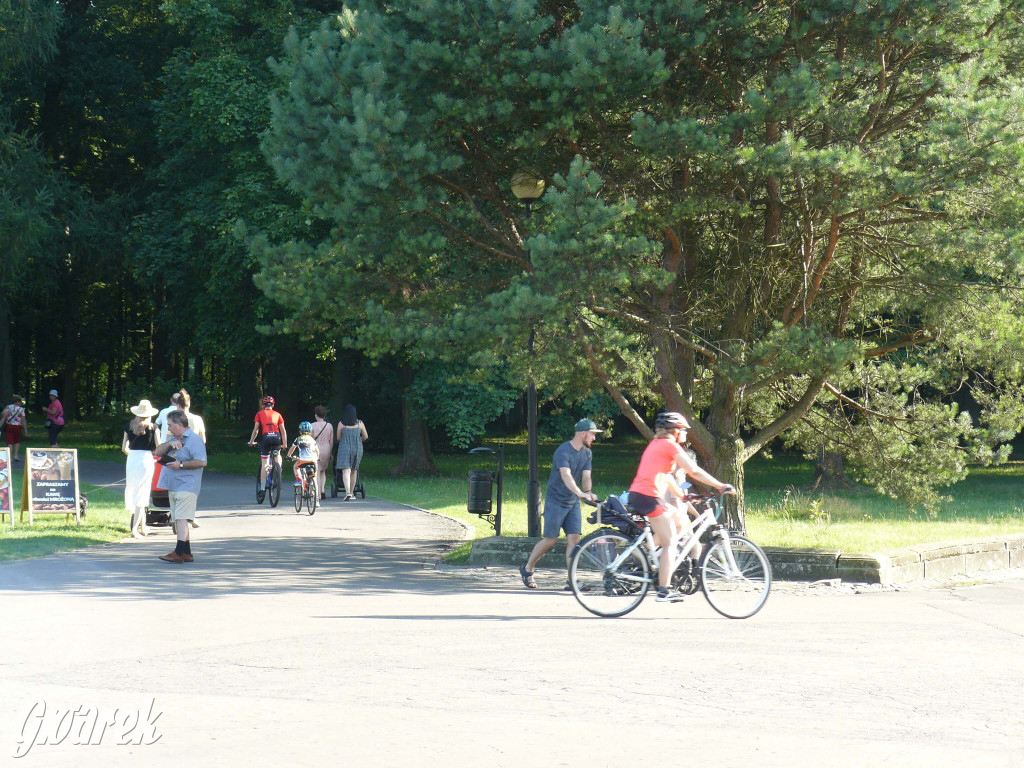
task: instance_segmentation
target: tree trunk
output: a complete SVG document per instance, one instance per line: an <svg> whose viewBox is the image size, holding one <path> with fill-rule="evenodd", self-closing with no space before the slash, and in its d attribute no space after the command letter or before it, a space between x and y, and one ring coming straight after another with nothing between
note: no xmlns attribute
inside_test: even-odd
<svg viewBox="0 0 1024 768"><path fill-rule="evenodd" d="M847 489L853 485L852 481L846 476L844 459L842 454L825 450L823 445L819 449L815 464L815 470L813 488L818 490Z"/></svg>
<svg viewBox="0 0 1024 768"><path fill-rule="evenodd" d="M736 496L726 496L724 500L725 515L722 521L732 530L745 531L744 463L746 458L744 441L739 433L734 385L723 376L717 375L714 380L711 403L705 422L706 429L709 434L710 445L697 447L703 458L705 469L721 482L733 485L736 489Z"/></svg>
<svg viewBox="0 0 1024 768"><path fill-rule="evenodd" d="M725 518L722 520L731 530L746 531L745 522L744 465L744 444L740 438L716 439L712 447L713 451L704 468L721 481L733 485L737 490L736 496L724 496Z"/></svg>
<svg viewBox="0 0 1024 768"><path fill-rule="evenodd" d="M433 462L426 422L421 418L412 415L407 400L403 399L402 407L403 429L403 455L400 464L392 470L392 474L401 475L412 475L437 474L438 470Z"/></svg>

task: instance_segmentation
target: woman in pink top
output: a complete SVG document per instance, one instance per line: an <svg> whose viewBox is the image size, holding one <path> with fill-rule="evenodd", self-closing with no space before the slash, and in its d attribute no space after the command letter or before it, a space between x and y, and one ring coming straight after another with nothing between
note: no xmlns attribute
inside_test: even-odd
<svg viewBox="0 0 1024 768"><path fill-rule="evenodd" d="M50 439L51 447L56 448L58 436L65 424L64 413L62 405L59 399L57 390L54 389L49 391L50 405L43 409L46 415L46 426Z"/></svg>
<svg viewBox="0 0 1024 768"><path fill-rule="evenodd" d="M671 547L666 545L672 538L672 526L659 497L658 477L679 467L690 477L723 493L735 493L735 489L730 485L721 482L699 467L694 460L682 448L689 425L685 417L675 412L666 412L658 415L655 422L655 437L649 444L642 455L637 473L629 489L629 504L637 513L647 517L656 541L661 547L657 602L678 602L684 598L681 594L669 588L672 558Z"/></svg>

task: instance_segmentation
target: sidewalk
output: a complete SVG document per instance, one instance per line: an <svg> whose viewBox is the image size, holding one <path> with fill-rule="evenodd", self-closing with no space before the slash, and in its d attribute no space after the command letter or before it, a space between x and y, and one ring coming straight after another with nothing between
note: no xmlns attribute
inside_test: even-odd
<svg viewBox="0 0 1024 768"><path fill-rule="evenodd" d="M11 756L25 737L31 750L16 765L85 768L116 766L417 766L632 765L642 758L632 737L609 738L611 723L642 728L652 710L680 715L680 725L659 733L659 747L668 754L689 754L695 730L722 763L784 768L822 765L1014 765L1007 757L1024 755L1021 692L1024 582L1018 579L972 588L836 593L821 587L778 585L764 610L747 622L720 618L699 595L673 606L647 601L625 620L595 619L560 589L524 590L514 569L435 568L436 560L462 535L459 523L372 499L328 503L314 516L254 504L250 479L208 474L204 479L192 564L168 565L157 558L174 547L170 532L0 566L0 602L5 610L4 652L0 659L0 751ZM81 710L128 719L144 743L119 745L108 733L90 745L74 744L81 730L61 733L58 713ZM25 730L38 722L55 739L38 745ZM102 481L87 465L85 481Z"/></svg>

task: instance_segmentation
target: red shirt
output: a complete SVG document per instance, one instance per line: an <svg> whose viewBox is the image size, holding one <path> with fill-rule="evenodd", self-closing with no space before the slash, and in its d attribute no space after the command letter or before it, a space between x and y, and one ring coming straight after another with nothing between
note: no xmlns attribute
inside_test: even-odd
<svg viewBox="0 0 1024 768"><path fill-rule="evenodd" d="M272 409L264 409L257 412L254 421L260 425L261 431L261 435L274 434L279 434L284 423L283 417L276 411Z"/></svg>
<svg viewBox="0 0 1024 768"><path fill-rule="evenodd" d="M648 496L656 498L660 496L655 484L655 480L658 475L671 471L672 467L681 451L680 447L674 440L666 438L656 438L650 442L643 452L635 478L628 490Z"/></svg>

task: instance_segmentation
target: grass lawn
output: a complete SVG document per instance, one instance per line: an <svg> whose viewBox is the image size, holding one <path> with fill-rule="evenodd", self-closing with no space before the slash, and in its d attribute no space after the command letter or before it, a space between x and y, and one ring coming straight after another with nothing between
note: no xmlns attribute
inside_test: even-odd
<svg viewBox="0 0 1024 768"><path fill-rule="evenodd" d="M22 492L23 472L16 468L12 473L12 489L15 495L14 508L14 526L8 517L0 527L0 561L26 558L118 540L128 536L129 517L124 509L124 496L122 492L80 484L80 490L89 500L88 512L81 525L77 526L73 518L66 522L64 514L35 514L33 525L29 525L27 511L23 523L19 518Z"/></svg>
<svg viewBox="0 0 1024 768"><path fill-rule="evenodd" d="M760 545L843 550L849 552L882 551L912 544L1024 532L1024 462L1016 461L1000 467L974 469L968 479L944 491L950 498L935 515L908 509L867 489L824 495L809 491L814 466L798 457L782 456L769 460L757 457L745 467L749 535ZM438 477L395 478L390 472L400 457L373 453L371 441L360 470L368 495L441 513L473 525L475 539L493 535L491 525L466 511L470 469L496 469L495 458L465 453L435 455ZM54 549L66 549L127 536L127 517L121 508L119 493L110 511L106 511L109 490L90 493L90 513L84 528L65 530L53 518L45 519L46 533L21 534L20 528L0 534L0 558L7 557L9 536L25 536L25 540L53 538ZM525 537L527 530L525 493L527 473L526 445L522 442L506 443L502 534ZM595 492L602 496L627 489L644 444L639 442L598 443L594 447ZM257 450L245 446L250 430L246 424L209 425L210 470L246 474L257 470ZM79 449L80 458L124 461L119 449L122 420L69 425L61 435L61 444ZM540 445L542 487L546 484L555 441Z"/></svg>

